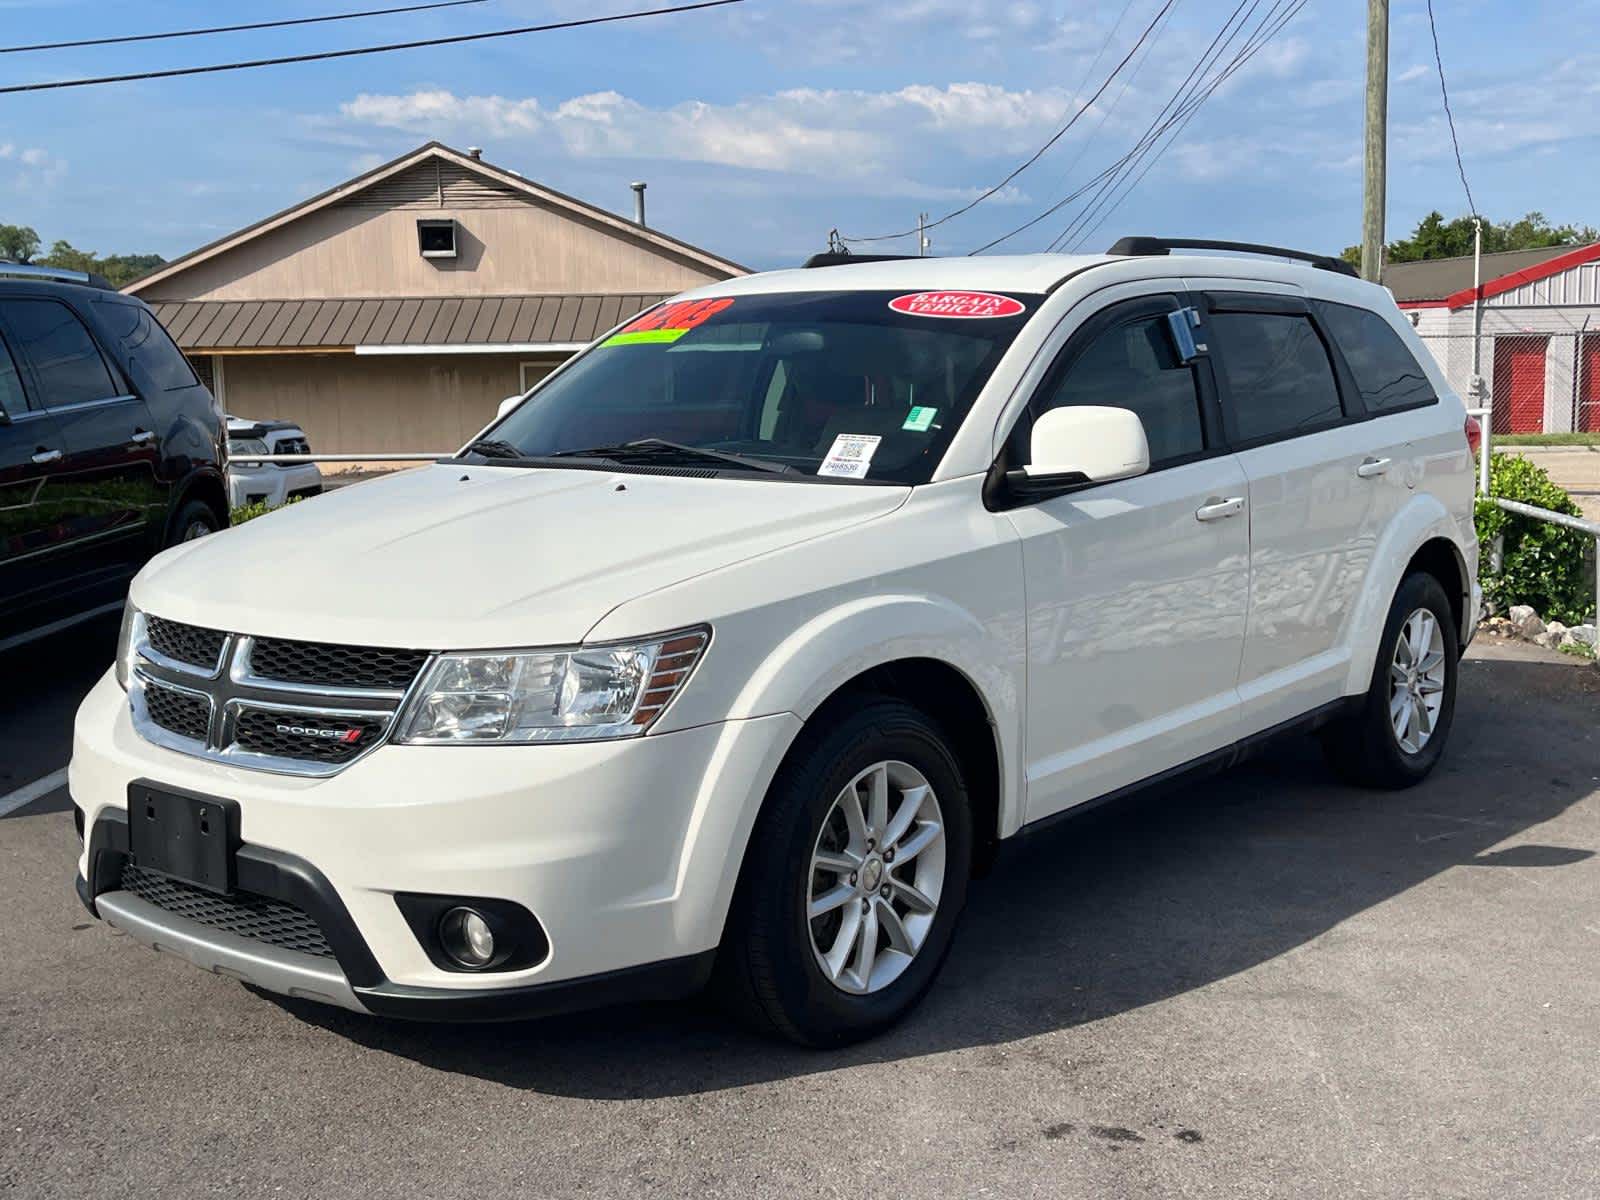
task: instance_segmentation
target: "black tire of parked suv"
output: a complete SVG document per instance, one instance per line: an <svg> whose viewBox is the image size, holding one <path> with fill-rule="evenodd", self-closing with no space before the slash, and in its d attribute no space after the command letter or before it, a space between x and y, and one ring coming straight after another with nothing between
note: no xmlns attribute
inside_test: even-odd
<svg viewBox="0 0 1600 1200"><path fill-rule="evenodd" d="M1395 790L1411 787L1425 779L1440 758L1452 727L1460 653L1459 636L1444 588L1433 575L1415 571L1404 578L1392 602L1379 645L1369 690L1352 713L1325 727L1321 735L1325 758L1336 773L1351 783L1374 788ZM1391 673L1402 629L1411 614L1419 609L1427 610L1438 624L1443 640L1444 682L1441 705L1430 736L1417 752L1402 749L1391 716Z"/></svg>
<svg viewBox="0 0 1600 1200"><path fill-rule="evenodd" d="M718 960L716 986L722 1000L756 1030L811 1047L840 1046L872 1036L898 1021L920 1000L937 975L950 948L970 877L973 839L971 809L961 771L940 728L918 709L895 699L867 697L813 719L779 771L752 832ZM837 797L853 778L876 763L896 760L916 768L935 791L944 828L945 870L938 906L927 936L903 973L879 991L853 995L833 985L816 962L807 920L813 850Z"/></svg>
<svg viewBox="0 0 1600 1200"><path fill-rule="evenodd" d="M169 526L166 545L170 547L217 531L223 526L215 511L202 500L190 500L183 505Z"/></svg>

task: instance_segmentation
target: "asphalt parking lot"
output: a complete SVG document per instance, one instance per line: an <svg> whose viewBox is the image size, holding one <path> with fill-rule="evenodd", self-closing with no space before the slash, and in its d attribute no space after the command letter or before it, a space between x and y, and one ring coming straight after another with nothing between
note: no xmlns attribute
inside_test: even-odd
<svg viewBox="0 0 1600 1200"><path fill-rule="evenodd" d="M582 1196L1415 1197L1595 1197L1600 1180L1600 670L1525 647L1479 647L1465 664L1454 742L1439 773L1409 794L1372 795L1335 784L1309 741L1288 743L1246 767L1171 796L1128 804L1034 840L976 888L950 966L926 1005L899 1031L841 1054L806 1053L746 1036L701 1004L622 1009L531 1025L410 1027L268 998L133 945L85 916L71 889L75 840L63 789L0 818L0 1193L18 1196ZM109 661L115 623L0 659L0 796L65 764L75 701Z"/></svg>

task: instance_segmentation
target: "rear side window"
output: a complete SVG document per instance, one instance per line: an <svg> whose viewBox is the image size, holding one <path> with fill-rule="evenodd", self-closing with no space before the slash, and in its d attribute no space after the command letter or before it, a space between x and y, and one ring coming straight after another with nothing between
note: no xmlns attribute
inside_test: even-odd
<svg viewBox="0 0 1600 1200"><path fill-rule="evenodd" d="M1332 365L1321 339L1307 315L1282 313L1222 312L1210 314L1209 322L1211 337L1220 344L1222 372L1228 385L1234 440L1244 442L1293 436L1339 421L1343 415Z"/></svg>
<svg viewBox="0 0 1600 1200"><path fill-rule="evenodd" d="M1427 404L1437 397L1427 376L1405 344L1386 320L1371 311L1344 305L1327 303L1322 305L1323 318L1352 372L1366 411L1375 412Z"/></svg>
<svg viewBox="0 0 1600 1200"><path fill-rule="evenodd" d="M1192 367L1179 359L1164 315L1153 315L1116 326L1099 335L1069 368L1053 394L1040 407L1040 411L1071 405L1122 407L1135 411L1144 425L1152 466L1204 451L1199 395Z"/></svg>
<svg viewBox="0 0 1600 1200"><path fill-rule="evenodd" d="M117 392L95 342L77 315L67 306L53 300L28 300L0 301L0 317L9 333L13 350L32 367L42 407L51 408L114 397Z"/></svg>
<svg viewBox="0 0 1600 1200"><path fill-rule="evenodd" d="M0 338L0 411L10 416L14 416L26 410L27 405L19 374L13 359L4 341Z"/></svg>
<svg viewBox="0 0 1600 1200"><path fill-rule="evenodd" d="M105 303L101 310L108 328L112 331L131 360L136 374L141 374L158 390L174 390L194 386L198 381L189 363L149 311L140 305L125 303Z"/></svg>

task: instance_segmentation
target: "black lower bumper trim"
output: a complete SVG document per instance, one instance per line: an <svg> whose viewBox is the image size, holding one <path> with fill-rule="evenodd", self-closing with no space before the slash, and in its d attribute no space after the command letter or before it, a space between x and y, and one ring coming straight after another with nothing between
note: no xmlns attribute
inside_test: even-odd
<svg viewBox="0 0 1600 1200"><path fill-rule="evenodd" d="M386 982L375 987L355 989L358 1000L375 1015L410 1020L452 1022L487 1022L529 1019L621 1004L679 999L700 992L709 981L716 952L712 951L573 979L527 986L467 991L458 989L408 986Z"/></svg>

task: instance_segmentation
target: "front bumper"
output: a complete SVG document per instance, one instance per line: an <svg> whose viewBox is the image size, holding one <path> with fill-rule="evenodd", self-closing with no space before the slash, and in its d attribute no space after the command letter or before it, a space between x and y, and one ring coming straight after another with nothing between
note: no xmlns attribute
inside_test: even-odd
<svg viewBox="0 0 1600 1200"><path fill-rule="evenodd" d="M227 474L230 507L238 507L259 502L275 507L281 506L292 496L316 495L322 491L323 482L319 467L314 462L284 466L265 463L255 467L229 466Z"/></svg>
<svg viewBox="0 0 1600 1200"><path fill-rule="evenodd" d="M68 785L89 832L79 866L84 903L136 939L172 951L208 969L277 991L389 1015L515 1016L620 998L643 986L650 994L689 989L700 981L718 942L750 827L773 774L800 724L791 714L717 724L623 742L494 747L383 747L336 776L319 779L280 776L182 755L144 741L132 728L125 695L109 673L86 699L78 715ZM239 885L254 893L290 899L316 919L337 955L337 970L321 959L268 947L165 913L118 888L129 783L138 780L237 801L240 809ZM529 968L493 973L457 973L434 965L394 900L397 892L503 898L533 912L549 937L549 955Z"/></svg>

